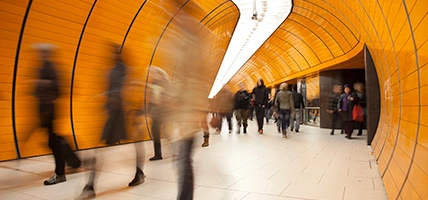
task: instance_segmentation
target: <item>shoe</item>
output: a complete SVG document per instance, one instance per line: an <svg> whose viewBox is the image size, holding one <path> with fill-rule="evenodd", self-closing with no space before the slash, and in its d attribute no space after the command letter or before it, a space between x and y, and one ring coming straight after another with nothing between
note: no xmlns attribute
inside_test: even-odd
<svg viewBox="0 0 428 200"><path fill-rule="evenodd" d="M80 167L82 163L80 160L75 160L77 161L69 162L65 163L68 164L66 165L73 168L76 169Z"/></svg>
<svg viewBox="0 0 428 200"><path fill-rule="evenodd" d="M229 133L232 133L232 130L229 130Z"/></svg>
<svg viewBox="0 0 428 200"><path fill-rule="evenodd" d="M55 174L53 175L48 179L44 181L44 185L53 185L58 183L65 182L66 180L66 179L65 175L57 175Z"/></svg>
<svg viewBox="0 0 428 200"><path fill-rule="evenodd" d="M344 131L342 129L340 134L344 134Z"/></svg>
<svg viewBox="0 0 428 200"><path fill-rule="evenodd" d="M362 132L358 132L357 136L361 136L362 134Z"/></svg>
<svg viewBox="0 0 428 200"><path fill-rule="evenodd" d="M300 130L295 130L296 133L300 132L298 131Z"/></svg>
<svg viewBox="0 0 428 200"><path fill-rule="evenodd" d="M284 138L288 138L287 133L286 129L285 131L284 129L282 133L283 137Z"/></svg>
<svg viewBox="0 0 428 200"><path fill-rule="evenodd" d="M75 199L78 200L82 200L91 199L95 198L96 194L95 195L94 187L91 185L86 185L83 190L81 194L78 198Z"/></svg>
<svg viewBox="0 0 428 200"><path fill-rule="evenodd" d="M202 147L206 147L209 146L209 137L204 137L204 144L203 142Z"/></svg>
<svg viewBox="0 0 428 200"><path fill-rule="evenodd" d="M261 130L263 129L259 130L259 134L263 134L263 130Z"/></svg>
<svg viewBox="0 0 428 200"><path fill-rule="evenodd" d="M294 129L290 129L291 133L293 130Z"/></svg>
<svg viewBox="0 0 428 200"><path fill-rule="evenodd" d="M133 180L128 184L130 187L139 185L143 183L144 183L145 179L145 177L146 177L144 173L141 169L137 167L137 171Z"/></svg>
<svg viewBox="0 0 428 200"><path fill-rule="evenodd" d="M278 129L277 128L279 135L281 132L281 128L279 126Z"/></svg>
<svg viewBox="0 0 428 200"><path fill-rule="evenodd" d="M334 135L334 132L331 132L330 135Z"/></svg>
<svg viewBox="0 0 428 200"><path fill-rule="evenodd" d="M245 126L243 129L243 133L246 134L247 132L247 130Z"/></svg>
<svg viewBox="0 0 428 200"><path fill-rule="evenodd" d="M162 156L155 156L149 159L149 161L163 160L161 159L163 159Z"/></svg>

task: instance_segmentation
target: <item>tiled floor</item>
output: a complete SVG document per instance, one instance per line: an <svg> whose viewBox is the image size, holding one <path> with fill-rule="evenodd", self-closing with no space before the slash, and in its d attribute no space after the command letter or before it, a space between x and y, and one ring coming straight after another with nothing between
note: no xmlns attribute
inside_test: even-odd
<svg viewBox="0 0 428 200"><path fill-rule="evenodd" d="M265 126L265 134L259 135L256 131L256 123L250 122L250 134L229 134L224 132L219 135L211 135L209 148L201 148L202 136L197 138L197 145L194 150L195 184L195 199L206 200L228 199L233 200L276 200L299 199L325 199L329 200L340 199L350 200L357 199L371 199L378 200L387 199L385 192L374 157L370 155L371 148L365 145L365 136L350 140L346 140L343 135L330 136L329 131L310 126L302 126L300 134L291 133L290 139L283 139L276 131L275 125L270 124ZM131 188L127 187L127 183L132 179L135 167L134 145L124 145L101 149L97 150L97 154L103 154L103 166L96 185L97 199L141 199L146 200L175 199L178 192L176 166L170 143L163 141L164 161L146 162L144 169L147 176L145 184ZM82 170L67 175L67 182L51 186L43 186L43 180L52 174L54 166L52 156L42 156L33 158L6 162L0 162L0 199L73 199L79 195L87 179L88 171ZM147 158L152 154L152 142L145 142ZM91 150L79 152L81 157L88 157L95 152Z"/></svg>

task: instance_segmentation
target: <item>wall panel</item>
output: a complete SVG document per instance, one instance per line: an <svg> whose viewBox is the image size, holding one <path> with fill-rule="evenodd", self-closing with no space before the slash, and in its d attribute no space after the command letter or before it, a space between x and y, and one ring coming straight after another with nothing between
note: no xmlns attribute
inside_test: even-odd
<svg viewBox="0 0 428 200"><path fill-rule="evenodd" d="M51 153L47 146L47 132L39 128L37 100L32 94L34 90L33 80L37 78L40 63L36 53L32 47L33 43L52 43L58 47L53 58L57 68L61 96L56 102L55 132L66 137L72 146L77 145L78 150L100 146L100 135L108 115L104 109L105 103L106 79L109 71L112 67L112 55L108 47L110 43L123 44L123 53L128 66L128 83L139 81L145 85L150 64L166 68L174 64L167 59L169 55L161 52L168 46L162 45L166 35L174 36L177 24L172 18L177 11L170 2L158 0L140 0L124 1L102 0L80 0L71 2L66 0L33 0L28 14L27 23L23 26L24 15L27 9L28 1L18 1L2 0L0 4L0 49L1 53L0 92L0 141L2 148L0 152L0 160L14 159L18 157L15 144L19 145L21 156L26 157ZM207 61L207 66L214 76L219 67L239 17L239 11L234 3L228 0L192 1L187 2L182 8L207 27L212 32L208 37L212 42L209 46L211 54ZM144 106L145 92L143 87L125 87L124 96L126 103L126 111ZM146 117L147 125L142 137L137 139L149 139L150 119ZM19 42L21 27L25 27L21 42ZM15 62L17 47L21 47L19 53L19 59ZM16 131L13 130L12 119L16 120ZM14 103L12 89L16 86ZM14 75L16 75L16 85L12 84ZM128 124L128 131L133 132L132 126ZM19 140L17 144L14 139L15 134ZM215 79L207 76L207 80Z"/></svg>

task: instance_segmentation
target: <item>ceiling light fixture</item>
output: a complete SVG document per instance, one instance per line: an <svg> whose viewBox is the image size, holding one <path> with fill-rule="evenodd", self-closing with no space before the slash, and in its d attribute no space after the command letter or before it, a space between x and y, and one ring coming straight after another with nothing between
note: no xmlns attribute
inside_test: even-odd
<svg viewBox="0 0 428 200"><path fill-rule="evenodd" d="M248 0L232 0L239 8L241 15L232 37L228 48L208 97L211 98L220 91L224 84L226 84L250 58L257 50L281 24L287 18L291 11L292 5L292 0L264 0L260 1L253 0L252 2ZM256 8L262 8L262 11L259 16Z"/></svg>

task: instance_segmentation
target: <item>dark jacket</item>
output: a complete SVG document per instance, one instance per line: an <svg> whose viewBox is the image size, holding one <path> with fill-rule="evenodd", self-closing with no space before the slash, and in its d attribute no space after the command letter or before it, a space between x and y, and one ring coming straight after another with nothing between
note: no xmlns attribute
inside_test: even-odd
<svg viewBox="0 0 428 200"><path fill-rule="evenodd" d="M334 111L332 112L337 112L338 110L338 106L339 100L341 95L338 93L331 93L329 96L329 102L328 109Z"/></svg>
<svg viewBox="0 0 428 200"><path fill-rule="evenodd" d="M262 105L267 106L268 100L268 92L267 88L263 85L262 86L258 86L254 88L252 93L255 97L255 101L254 104L255 106Z"/></svg>
<svg viewBox="0 0 428 200"><path fill-rule="evenodd" d="M251 96L248 92L247 90L241 90L237 92L234 97L235 101L234 106L235 111L237 109L249 109L250 107L250 102Z"/></svg>
<svg viewBox="0 0 428 200"><path fill-rule="evenodd" d="M41 105L46 104L52 104L55 99L59 96L59 91L57 78L56 71L55 71L53 63L49 61L44 61L43 65L40 71L39 72L39 78L42 80L47 80L51 82L47 83L41 83L37 84L36 88L35 95L39 100L39 104Z"/></svg>
<svg viewBox="0 0 428 200"><path fill-rule="evenodd" d="M110 145L114 144L118 142L122 139L127 139L127 135L125 127L125 119L123 106L122 93L123 86L126 76L126 68L125 64L121 62L117 62L114 68L111 70L109 78L109 85L107 99L107 107L109 111L109 117L104 127L101 139L105 140L106 144Z"/></svg>
<svg viewBox="0 0 428 200"><path fill-rule="evenodd" d="M301 94L294 91L292 93L294 103L294 107L297 109L305 109L304 101L303 100L303 96Z"/></svg>
<svg viewBox="0 0 428 200"><path fill-rule="evenodd" d="M352 119L353 109L355 104L358 100L358 98L356 94L355 93L351 93L347 96L346 97L346 93L345 93L340 96L338 104L338 109L342 109L341 114L343 122L344 121L352 121ZM342 108L344 104L344 102L347 97L347 104L346 106L347 110L345 112ZM351 97L355 98L353 99L355 100L350 100Z"/></svg>

